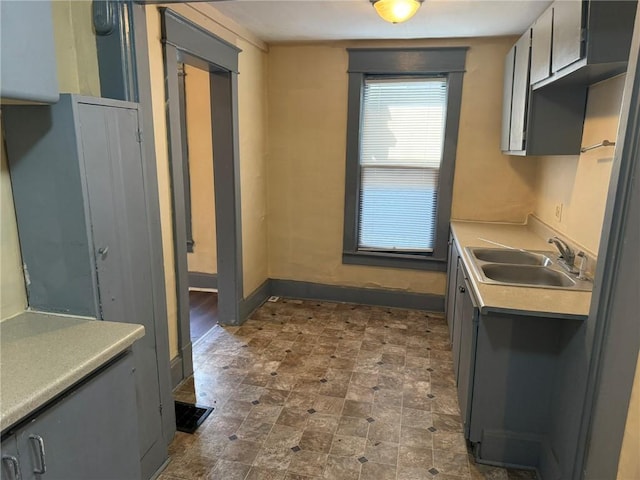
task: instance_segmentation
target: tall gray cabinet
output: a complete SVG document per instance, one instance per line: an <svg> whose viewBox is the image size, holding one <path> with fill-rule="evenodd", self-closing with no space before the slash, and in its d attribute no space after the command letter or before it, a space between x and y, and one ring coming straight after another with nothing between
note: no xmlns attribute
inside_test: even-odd
<svg viewBox="0 0 640 480"><path fill-rule="evenodd" d="M133 346L136 371L136 385L142 478L149 478L167 458L167 430L173 432L175 421L171 396L166 319L155 319L149 248L150 235L160 234L151 230L147 218L148 207L145 198L145 182L152 181L144 176L138 104L63 94L58 104L48 106L11 106L3 109L4 123L13 192L30 307L36 310L95 316L99 319L145 325L145 336Z"/></svg>

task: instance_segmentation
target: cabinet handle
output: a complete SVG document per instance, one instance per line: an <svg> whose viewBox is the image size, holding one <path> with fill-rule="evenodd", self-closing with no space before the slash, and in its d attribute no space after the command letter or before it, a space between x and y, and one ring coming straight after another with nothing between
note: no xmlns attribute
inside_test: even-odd
<svg viewBox="0 0 640 480"><path fill-rule="evenodd" d="M2 457L3 462L6 462L11 464L12 465L13 473L13 479L16 480L22 480L20 468L19 461L15 456L11 456L7 455Z"/></svg>
<svg viewBox="0 0 640 480"><path fill-rule="evenodd" d="M458 290L461 293L465 293L466 289L464 288L466 287L460 286L459 285Z"/></svg>
<svg viewBox="0 0 640 480"><path fill-rule="evenodd" d="M35 441L38 448L40 459L40 469L34 468L33 473L40 474L46 474L45 450L44 441L42 437L38 435L33 434L29 436L29 439Z"/></svg>
<svg viewBox="0 0 640 480"><path fill-rule="evenodd" d="M102 256L103 258L107 255L109 248L110 247L106 246L98 249L98 254Z"/></svg>

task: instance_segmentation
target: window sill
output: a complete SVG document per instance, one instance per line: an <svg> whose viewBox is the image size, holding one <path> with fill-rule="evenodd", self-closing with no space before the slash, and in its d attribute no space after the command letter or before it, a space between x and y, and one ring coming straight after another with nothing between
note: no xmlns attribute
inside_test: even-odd
<svg viewBox="0 0 640 480"><path fill-rule="evenodd" d="M447 267L447 258L442 258L426 257L403 254L397 254L377 252L343 252L342 263L346 264L408 269L445 272Z"/></svg>

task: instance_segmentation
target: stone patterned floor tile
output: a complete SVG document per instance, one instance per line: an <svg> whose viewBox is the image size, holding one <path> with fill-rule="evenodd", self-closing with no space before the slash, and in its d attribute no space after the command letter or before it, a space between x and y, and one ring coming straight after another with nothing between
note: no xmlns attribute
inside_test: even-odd
<svg viewBox="0 0 640 480"><path fill-rule="evenodd" d="M236 462L224 460L220 460L207 478L214 480L244 480L252 466Z"/></svg>
<svg viewBox="0 0 640 480"><path fill-rule="evenodd" d="M400 445L411 447L419 448L434 449L433 433L427 429L415 428L404 425L401 430L400 441Z"/></svg>
<svg viewBox="0 0 640 480"><path fill-rule="evenodd" d="M328 480L358 480L362 463L354 456L341 456L329 455L327 461L322 478Z"/></svg>
<svg viewBox="0 0 640 480"><path fill-rule="evenodd" d="M251 467L249 472L245 479L246 480L284 480L285 476L285 472L281 470L269 469L262 468L258 467Z"/></svg>
<svg viewBox="0 0 640 480"><path fill-rule="evenodd" d="M367 437L370 442L385 441L387 442L398 443L400 439L400 425L397 423L386 422L382 421L373 413L371 418L375 418L375 421L371 423Z"/></svg>
<svg viewBox="0 0 640 480"><path fill-rule="evenodd" d="M367 441L364 457L369 461L376 463L391 465L397 465L398 457L398 444L389 442L379 441L373 442Z"/></svg>
<svg viewBox="0 0 640 480"><path fill-rule="evenodd" d="M398 462L400 467L428 469L432 468L434 466L433 461L433 453L431 449L417 448L415 447L399 446Z"/></svg>
<svg viewBox="0 0 640 480"><path fill-rule="evenodd" d="M266 302L240 327L217 326L193 347L194 375L187 379L173 392L176 399L213 406L214 411L193 435L177 432L169 449L171 460L159 480L215 479L223 480L534 480L534 473L477 465L466 449L457 399L448 329L442 314L403 309L290 299L282 299L275 303Z"/></svg>
<svg viewBox="0 0 640 480"><path fill-rule="evenodd" d="M365 438L367 435L369 427L369 423L366 419L362 418L350 417L346 416L342 416L340 419L336 434L343 435L361 437Z"/></svg>
<svg viewBox="0 0 640 480"><path fill-rule="evenodd" d="M305 430L298 445L301 449L321 453L329 453L333 439L333 434L319 431Z"/></svg>
<svg viewBox="0 0 640 480"><path fill-rule="evenodd" d="M321 476L326 466L328 456L327 454L301 450L293 454L288 470L289 472L309 476Z"/></svg>
<svg viewBox="0 0 640 480"><path fill-rule="evenodd" d="M457 453L453 451L441 450L433 450L434 466L437 469L442 473L466 477L470 477L470 472L468 459L468 455L465 453Z"/></svg>
<svg viewBox="0 0 640 480"><path fill-rule="evenodd" d="M396 466L379 464L371 462L368 462L363 464L361 469L360 480L396 480L397 472Z"/></svg>
<svg viewBox="0 0 640 480"><path fill-rule="evenodd" d="M366 439L361 437L337 435L335 435L329 452L331 455L344 456L351 456L360 457L364 455L366 447Z"/></svg>

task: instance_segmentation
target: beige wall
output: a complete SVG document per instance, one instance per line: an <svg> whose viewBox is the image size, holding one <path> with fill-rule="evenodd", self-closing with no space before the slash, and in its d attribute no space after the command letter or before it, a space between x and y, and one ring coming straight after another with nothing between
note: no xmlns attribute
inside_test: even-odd
<svg viewBox="0 0 640 480"><path fill-rule="evenodd" d="M269 278L268 264L267 205L267 147L266 143L267 133L267 53L240 39L236 45L242 49L239 58L238 96L239 106L239 142L240 162L243 268L243 288L245 299Z"/></svg>
<svg viewBox="0 0 640 480"><path fill-rule="evenodd" d="M12 193L9 173L4 146L4 139L1 137L0 194L0 321L24 310L27 305L25 286L22 265Z"/></svg>
<svg viewBox="0 0 640 480"><path fill-rule="evenodd" d="M597 254L613 160L614 147L605 147L586 152L578 156L566 156L540 157L536 189L535 213L540 219L571 239L577 242L592 253ZM625 76L622 75L590 87L583 133L582 145L586 146L598 143L605 139L614 141L617 133ZM563 204L561 222L556 221L555 210L557 204Z"/></svg>
<svg viewBox="0 0 640 480"><path fill-rule="evenodd" d="M93 96L100 96L100 89L96 42L92 27L91 1L83 0L57 0L52 3L56 57L60 93L77 93Z"/></svg>
<svg viewBox="0 0 640 480"><path fill-rule="evenodd" d="M240 48L238 92L239 104L239 152L242 204L242 232L244 277L243 286L245 298L267 279L267 248L265 164L266 70L266 53L260 47L260 43L244 32L236 35L235 30L242 30L219 16L215 10L206 5L198 5L197 9L189 5L171 5L169 7L205 29ZM156 6L147 6L147 16L150 64L151 68L155 142L158 167L160 203L166 280L170 351L171 359L178 354L177 313L173 254L174 250L172 228L171 197L167 143L167 130L164 106L164 77L162 53L160 38L160 15Z"/></svg>
<svg viewBox="0 0 640 480"><path fill-rule="evenodd" d="M189 154L190 188L191 196L191 213L192 233L195 244L193 252L187 255L189 271L216 274L217 268L215 210L212 137L211 136L211 118L209 72L185 64L185 93L187 132L187 139Z"/></svg>
<svg viewBox="0 0 640 480"><path fill-rule="evenodd" d="M268 181L269 253L270 277L349 286L384 288L443 294L445 289L445 273L343 265L341 260L344 202L348 59L345 47L364 46L469 46L463 92L453 203L453 218L464 219L523 222L533 206L533 177L535 173L535 162L503 156L499 148L501 125L503 59L515 39L510 38L454 39L402 42L360 42L272 46L269 55L269 115L268 119L269 167Z"/></svg>
<svg viewBox="0 0 640 480"><path fill-rule="evenodd" d="M631 396L626 425L620 457L617 476L617 480L635 480L640 479L640 355L639 355L635 373L635 378Z"/></svg>

